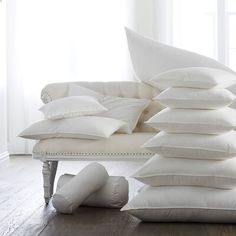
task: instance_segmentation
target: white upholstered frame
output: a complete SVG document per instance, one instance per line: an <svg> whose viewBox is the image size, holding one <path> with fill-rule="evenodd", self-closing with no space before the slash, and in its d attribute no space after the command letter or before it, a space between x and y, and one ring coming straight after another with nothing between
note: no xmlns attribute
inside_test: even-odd
<svg viewBox="0 0 236 236"><path fill-rule="evenodd" d="M67 96L68 88L70 83L77 84L81 86L86 87L95 91L102 93L106 95L135 98L144 98L151 99L157 95L158 95L160 91L146 84L140 82L130 81L123 81L121 82L78 82L56 83L46 85L43 89L41 93L41 98L44 103L48 103L56 99L61 98ZM87 161L116 160L132 160L137 161L149 158L154 154L150 152L145 152L143 153L107 153L103 154L97 153L83 153L83 155L78 154L68 154L64 155L60 153L58 155L47 153L40 154L36 153L33 153L33 158L39 160L43 162L43 166L42 170L43 178L44 193L45 203L48 203L53 193L53 189L55 177L57 171L58 161L68 160L73 161L85 160ZM163 108L156 102L152 101L142 114L139 121L135 132L153 132L154 130L144 123L144 122Z"/></svg>

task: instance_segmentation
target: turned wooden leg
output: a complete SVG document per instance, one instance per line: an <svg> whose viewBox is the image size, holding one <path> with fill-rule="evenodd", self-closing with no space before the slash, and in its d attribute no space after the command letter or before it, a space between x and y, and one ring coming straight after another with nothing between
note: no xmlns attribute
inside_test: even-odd
<svg viewBox="0 0 236 236"><path fill-rule="evenodd" d="M51 163L50 178L50 198L53 194L54 182L57 169L58 163L58 161L52 161Z"/></svg>
<svg viewBox="0 0 236 236"><path fill-rule="evenodd" d="M44 161L43 164L42 175L43 173L43 183L44 193L45 203L48 204L51 196L50 191L51 187L50 186L50 174L51 166L49 161Z"/></svg>

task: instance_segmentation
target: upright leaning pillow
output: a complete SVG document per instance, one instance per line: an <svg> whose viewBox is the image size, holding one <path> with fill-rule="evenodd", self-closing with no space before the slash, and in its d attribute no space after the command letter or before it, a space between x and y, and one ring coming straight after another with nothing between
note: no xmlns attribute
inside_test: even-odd
<svg viewBox="0 0 236 236"><path fill-rule="evenodd" d="M58 119L72 117L79 116L94 115L108 110L98 102L94 97L88 96L70 96L72 97L67 97L59 99L54 100L42 106L39 110L43 112L45 117L45 119Z"/></svg>
<svg viewBox="0 0 236 236"><path fill-rule="evenodd" d="M190 67L188 68L184 68L176 69L165 72L158 74L149 80L150 83L155 86L160 88L177 87L202 88L204 89L217 88L223 88L228 87L236 83L236 75L230 72L224 70L212 68L202 67Z"/></svg>
<svg viewBox="0 0 236 236"><path fill-rule="evenodd" d="M236 110L231 108L225 107L227 108L223 108L216 110L211 110L189 109L171 109L167 108L158 113L152 117L146 122L153 127L166 132L171 133L188 133L211 134L221 134L233 130L236 126Z"/></svg>
<svg viewBox="0 0 236 236"><path fill-rule="evenodd" d="M196 109L219 109L228 106L233 103L235 99L235 95L231 92L226 89L210 89L188 88L176 88L172 87L163 91L153 99L156 100L164 106L172 108Z"/></svg>
<svg viewBox="0 0 236 236"><path fill-rule="evenodd" d="M148 107L150 100L146 99L127 98L119 97L107 96L84 87L73 84L70 84L69 89L68 96L91 96L96 98L102 105L108 109L108 110L99 114L99 116L107 117L116 119L121 120L128 123L130 129L132 132L135 128L138 122L140 116L144 110L144 109ZM123 132L125 131L123 130L119 130Z"/></svg>
<svg viewBox="0 0 236 236"><path fill-rule="evenodd" d="M33 139L38 140L50 138L56 138L60 137L67 138L96 139L107 138L119 129L121 128L125 130L129 133L131 132L128 127L126 123L122 121L110 118L103 117L89 116L84 116L82 117L77 117L64 119L50 120L43 120L35 123L31 125L19 134L20 137L28 139Z"/></svg>

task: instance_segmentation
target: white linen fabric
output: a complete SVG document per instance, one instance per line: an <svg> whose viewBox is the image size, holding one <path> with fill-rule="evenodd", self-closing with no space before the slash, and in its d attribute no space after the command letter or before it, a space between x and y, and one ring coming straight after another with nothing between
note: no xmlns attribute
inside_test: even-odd
<svg viewBox="0 0 236 236"><path fill-rule="evenodd" d="M94 115L108 110L107 109L99 103L94 97L88 96L70 96L72 97L67 97L55 100L42 106L39 110L44 114L45 119L59 119L71 117L81 116Z"/></svg>
<svg viewBox="0 0 236 236"><path fill-rule="evenodd" d="M128 182L123 176L109 176L105 184L99 189L90 196L84 200L81 205L97 207L117 208L121 208L122 207L127 203L128 199L128 191L129 187ZM63 175L59 177L57 184L57 191L58 191L74 177L76 177L74 175L66 174Z"/></svg>
<svg viewBox="0 0 236 236"><path fill-rule="evenodd" d="M236 75L230 72L224 70L212 68L202 67L190 67L188 68L184 68L176 69L164 72L156 75L149 80L149 83L159 88L178 87L203 88L205 89L216 88L224 88L236 84Z"/></svg>
<svg viewBox="0 0 236 236"><path fill-rule="evenodd" d="M143 183L152 186L174 185L172 186L181 185L198 186L218 188L228 189L236 187L236 158L221 161L217 160L198 160L179 158L171 158L163 157L156 155L149 160L138 170L132 175L132 177Z"/></svg>
<svg viewBox="0 0 236 236"><path fill-rule="evenodd" d="M99 114L99 116L108 117L124 121L128 123L132 131L134 130L138 122L140 116L144 110L144 109L148 107L150 100L146 99L126 98L119 97L107 96L104 95L83 87L74 84L70 84L72 85L69 85L69 89L68 96L74 96L78 95L87 96L93 96L98 99L100 103L108 109L108 110L104 112ZM119 130L123 132L125 131L123 130Z"/></svg>
<svg viewBox="0 0 236 236"><path fill-rule="evenodd" d="M236 145L235 141L236 137L236 131L232 131L224 134L218 135L194 134L171 134L163 132L159 133L148 141L142 146L151 151L163 156L168 157L178 157L198 159L224 159L231 158L236 156Z"/></svg>
<svg viewBox="0 0 236 236"><path fill-rule="evenodd" d="M233 130L236 126L236 110L231 108L226 107L216 110L187 109L171 109L167 108L158 113L149 119L146 123L157 129L170 133L188 133L211 134L221 134Z"/></svg>
<svg viewBox="0 0 236 236"><path fill-rule="evenodd" d="M160 94L153 99L157 101L164 106L172 108L196 109L219 109L231 105L234 101L236 97L234 94L226 89L210 89L188 88L168 88L160 93Z"/></svg>
<svg viewBox="0 0 236 236"><path fill-rule="evenodd" d="M38 140L52 138L73 138L90 139L94 139L107 138L120 128L122 128L128 132L129 132L128 124L122 121L110 118L105 117L87 116L81 117L76 117L64 119L50 120L43 120L35 123L31 125L19 134L20 137L28 139L34 139Z"/></svg>
<svg viewBox="0 0 236 236"><path fill-rule="evenodd" d="M85 156L86 159L95 158L99 155L106 155L108 159L112 159L122 155L124 159L128 156L136 158L137 155L144 156L150 156L154 153L147 150L148 149L141 148L141 145L155 135L155 133L145 132L147 133L142 132L136 133L136 132L129 135L125 134L116 133L112 135L106 139L93 139L88 140L84 139L66 138L61 138L45 139L41 140L34 145L33 152L34 158L39 158L41 159L46 156L50 158L57 157L68 159L72 156L75 158L81 158L81 156Z"/></svg>
<svg viewBox="0 0 236 236"><path fill-rule="evenodd" d="M227 190L212 188L181 186L163 186L161 187L147 187L142 189L140 193L120 210L124 211L144 221L163 222L188 222L229 223L236 223L236 200L235 202L236 189Z"/></svg>
<svg viewBox="0 0 236 236"><path fill-rule="evenodd" d="M179 68L190 67L207 67L216 68L232 72L229 68L218 62L212 59L192 52L169 46L164 44L159 43L151 39L144 37L133 31L127 28L126 27L126 32L130 54L134 70L138 78L143 82L150 83L150 79L154 76L167 71ZM164 88L159 86L162 90Z"/></svg>
<svg viewBox="0 0 236 236"><path fill-rule="evenodd" d="M62 187L53 195L52 203L56 210L62 213L71 213L87 198L98 190L105 185L109 177L107 172L103 166L97 163L92 163L87 166L80 172Z"/></svg>

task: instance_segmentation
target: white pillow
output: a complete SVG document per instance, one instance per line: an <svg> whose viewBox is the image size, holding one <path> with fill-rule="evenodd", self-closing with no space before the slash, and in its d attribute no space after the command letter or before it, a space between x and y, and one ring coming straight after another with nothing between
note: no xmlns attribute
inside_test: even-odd
<svg viewBox="0 0 236 236"><path fill-rule="evenodd" d="M179 158L171 158L163 157L156 155L149 160L138 170L131 176L144 183L151 186L176 185L181 185L198 186L229 189L232 188L236 188L236 158L221 161L217 160L199 160Z"/></svg>
<svg viewBox="0 0 236 236"><path fill-rule="evenodd" d="M236 110L231 108L225 107L227 108L223 108L216 110L211 110L189 109L171 109L167 108L158 113L149 119L146 123L157 129L170 133L188 133L211 134L221 134L233 130L236 126Z"/></svg>
<svg viewBox="0 0 236 236"><path fill-rule="evenodd" d="M144 110L149 105L150 101L150 100L146 99L126 98L119 97L107 96L104 95L83 87L74 84L70 84L69 89L68 96L76 96L83 95L92 96L98 99L100 103L108 109L107 111L99 114L98 116L108 117L124 121L128 123L131 130L134 130L138 122L140 116ZM125 131L123 130L119 130L123 132Z"/></svg>
<svg viewBox="0 0 236 236"><path fill-rule="evenodd" d="M35 123L31 125L18 135L23 138L40 140L42 139L63 137L64 138L73 138L92 139L96 139L107 138L120 128L126 129L128 133L129 131L128 124L122 121L110 118L103 117L89 116L85 116L81 117L77 117L64 119L50 120L43 120Z"/></svg>
<svg viewBox="0 0 236 236"><path fill-rule="evenodd" d="M94 162L85 167L85 168L74 177L61 188L53 195L52 203L56 210L62 213L71 213L89 197L105 185L109 177L107 172L105 168L100 164Z"/></svg>
<svg viewBox="0 0 236 236"><path fill-rule="evenodd" d="M198 159L222 159L231 158L236 156L236 131L232 131L221 135L213 135L191 134L170 134L163 132L159 133L148 141L141 147L143 147L156 153L166 157L178 157Z"/></svg>
<svg viewBox="0 0 236 236"><path fill-rule="evenodd" d="M127 180L122 176L109 176L106 182L102 187L87 198L82 202L82 205L89 206L98 207L119 208L123 207L127 202L128 200L128 189L129 185ZM67 183L74 177L74 176L75 175L65 174L59 177L57 184L57 191L61 188Z"/></svg>
<svg viewBox="0 0 236 236"><path fill-rule="evenodd" d="M70 96L72 97L67 97L55 100L49 103L42 106L39 110L43 112L45 117L45 119L58 119L72 117L79 116L94 115L108 110L98 102L94 97L88 96Z"/></svg>
<svg viewBox="0 0 236 236"><path fill-rule="evenodd" d="M148 38L142 36L131 30L126 27L126 32L130 54L134 70L138 78L143 81L149 83L149 80L154 76L167 71L179 68L190 67L209 67L216 68L232 72L229 68L218 62L217 61L207 57L191 52L162 44Z"/></svg>
<svg viewBox="0 0 236 236"><path fill-rule="evenodd" d="M236 189L228 190L212 188L181 186L165 186L161 187L146 187L135 197L120 210L126 212L138 218L143 221L162 222L191 222L224 223L236 223L236 203L235 199L236 193Z"/></svg>
<svg viewBox="0 0 236 236"><path fill-rule="evenodd" d="M160 93L159 95L154 98L154 100L156 100L161 104L164 106L172 108L198 109L219 109L228 106L233 103L235 99L235 95L229 91L225 89L208 89L188 88L168 88Z"/></svg>
<svg viewBox="0 0 236 236"><path fill-rule="evenodd" d="M228 87L236 83L236 75L230 72L224 70L212 68L202 67L190 67L188 68L183 68L171 70L156 75L149 80L152 85L159 88L178 87L202 88L204 89L217 88L223 88Z"/></svg>

